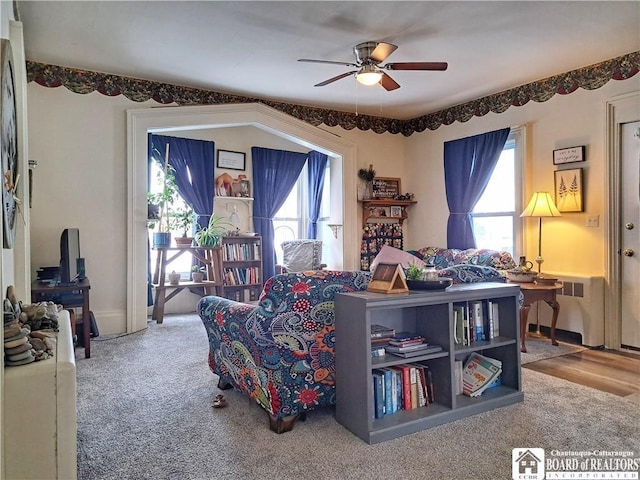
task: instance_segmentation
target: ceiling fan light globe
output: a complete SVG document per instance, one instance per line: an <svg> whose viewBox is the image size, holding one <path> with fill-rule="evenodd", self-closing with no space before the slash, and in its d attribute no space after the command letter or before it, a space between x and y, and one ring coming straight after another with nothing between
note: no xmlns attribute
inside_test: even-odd
<svg viewBox="0 0 640 480"><path fill-rule="evenodd" d="M382 77L382 72L374 71L369 71L365 72L357 73L356 78L358 82L366 86L371 86L379 83Z"/></svg>

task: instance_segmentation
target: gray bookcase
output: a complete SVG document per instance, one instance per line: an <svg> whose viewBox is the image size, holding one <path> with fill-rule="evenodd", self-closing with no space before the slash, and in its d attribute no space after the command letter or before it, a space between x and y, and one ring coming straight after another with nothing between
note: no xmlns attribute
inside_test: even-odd
<svg viewBox="0 0 640 480"><path fill-rule="evenodd" d="M368 292L340 293L335 296L336 358L336 420L363 440L371 444L384 441L493 409L523 401L521 374L518 306L519 285L498 283L477 283L464 285L454 285L445 291L411 291L405 294L387 294ZM435 403L412 410L401 410L378 419L374 418L372 370L406 363L420 363L428 365L433 375ZM470 345L455 344L453 306L477 300L490 300L499 306L500 336L492 339L474 342ZM502 361L501 385L487 390L477 398L455 394L455 360L465 360L473 351ZM405 358L390 354L380 357L371 357L370 324L382 324L393 328L397 331L414 331L426 337L429 343L442 346L443 351L435 354Z"/></svg>

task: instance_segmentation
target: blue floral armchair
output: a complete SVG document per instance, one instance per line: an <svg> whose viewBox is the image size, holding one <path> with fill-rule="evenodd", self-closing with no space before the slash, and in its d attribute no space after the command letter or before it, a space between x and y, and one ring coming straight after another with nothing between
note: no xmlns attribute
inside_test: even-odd
<svg viewBox="0 0 640 480"><path fill-rule="evenodd" d="M218 388L236 388L253 398L269 415L271 429L279 433L291 430L297 418L316 408L335 404L334 319L334 297L336 293L366 290L370 273L358 271L327 271L323 270L275 275L267 281L256 305L245 304L214 296L203 297L198 303L197 310L204 324L209 340L209 367L219 377Z"/></svg>

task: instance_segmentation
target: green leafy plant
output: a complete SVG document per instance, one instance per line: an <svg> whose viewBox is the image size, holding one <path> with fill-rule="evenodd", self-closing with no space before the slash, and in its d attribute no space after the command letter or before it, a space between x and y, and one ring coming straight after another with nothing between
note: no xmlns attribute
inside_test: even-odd
<svg viewBox="0 0 640 480"><path fill-rule="evenodd" d="M187 237L192 227L195 220L195 214L192 208L188 206L170 212L168 217L169 227L171 231L177 230L181 231L183 237Z"/></svg>
<svg viewBox="0 0 640 480"><path fill-rule="evenodd" d="M177 186L175 182L175 170L168 164L164 172L158 172L157 179L162 182L163 186L162 190L154 193L147 192L148 212L158 218L150 218L149 227L155 229L155 220L158 220L158 231L162 232L165 225L169 228L170 206L179 197Z"/></svg>
<svg viewBox="0 0 640 480"><path fill-rule="evenodd" d="M222 236L235 227L223 217L212 215L208 223L208 225L197 232L194 237L196 242L199 246L217 246L219 243Z"/></svg>
<svg viewBox="0 0 640 480"><path fill-rule="evenodd" d="M372 164L370 164L368 168L368 169L363 168L359 169L358 174L359 178L367 183L371 183L374 179L376 175L376 173L374 169Z"/></svg>
<svg viewBox="0 0 640 480"><path fill-rule="evenodd" d="M405 274L407 278L407 279L414 280L423 280L425 271L425 269L414 264L410 264L408 268L405 270Z"/></svg>

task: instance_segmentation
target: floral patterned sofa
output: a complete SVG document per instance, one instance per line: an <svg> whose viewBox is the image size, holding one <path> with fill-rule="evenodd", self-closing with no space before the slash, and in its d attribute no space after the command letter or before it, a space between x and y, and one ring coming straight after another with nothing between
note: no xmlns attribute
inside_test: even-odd
<svg viewBox="0 0 640 480"><path fill-rule="evenodd" d="M203 297L198 303L197 310L204 324L209 340L209 367L219 377L218 388L235 388L249 395L268 413L270 428L278 433L291 430L297 418L316 408L335 404L334 323L334 297L336 293L366 290L370 276L369 272L355 271L321 271L278 274L268 279L256 305L245 304L214 296Z"/></svg>
<svg viewBox="0 0 640 480"><path fill-rule="evenodd" d="M439 276L453 278L454 283L497 282L506 282L505 272L517 266L510 252L485 249L472 249L460 250L429 246L416 251L410 251L411 254L436 267Z"/></svg>

